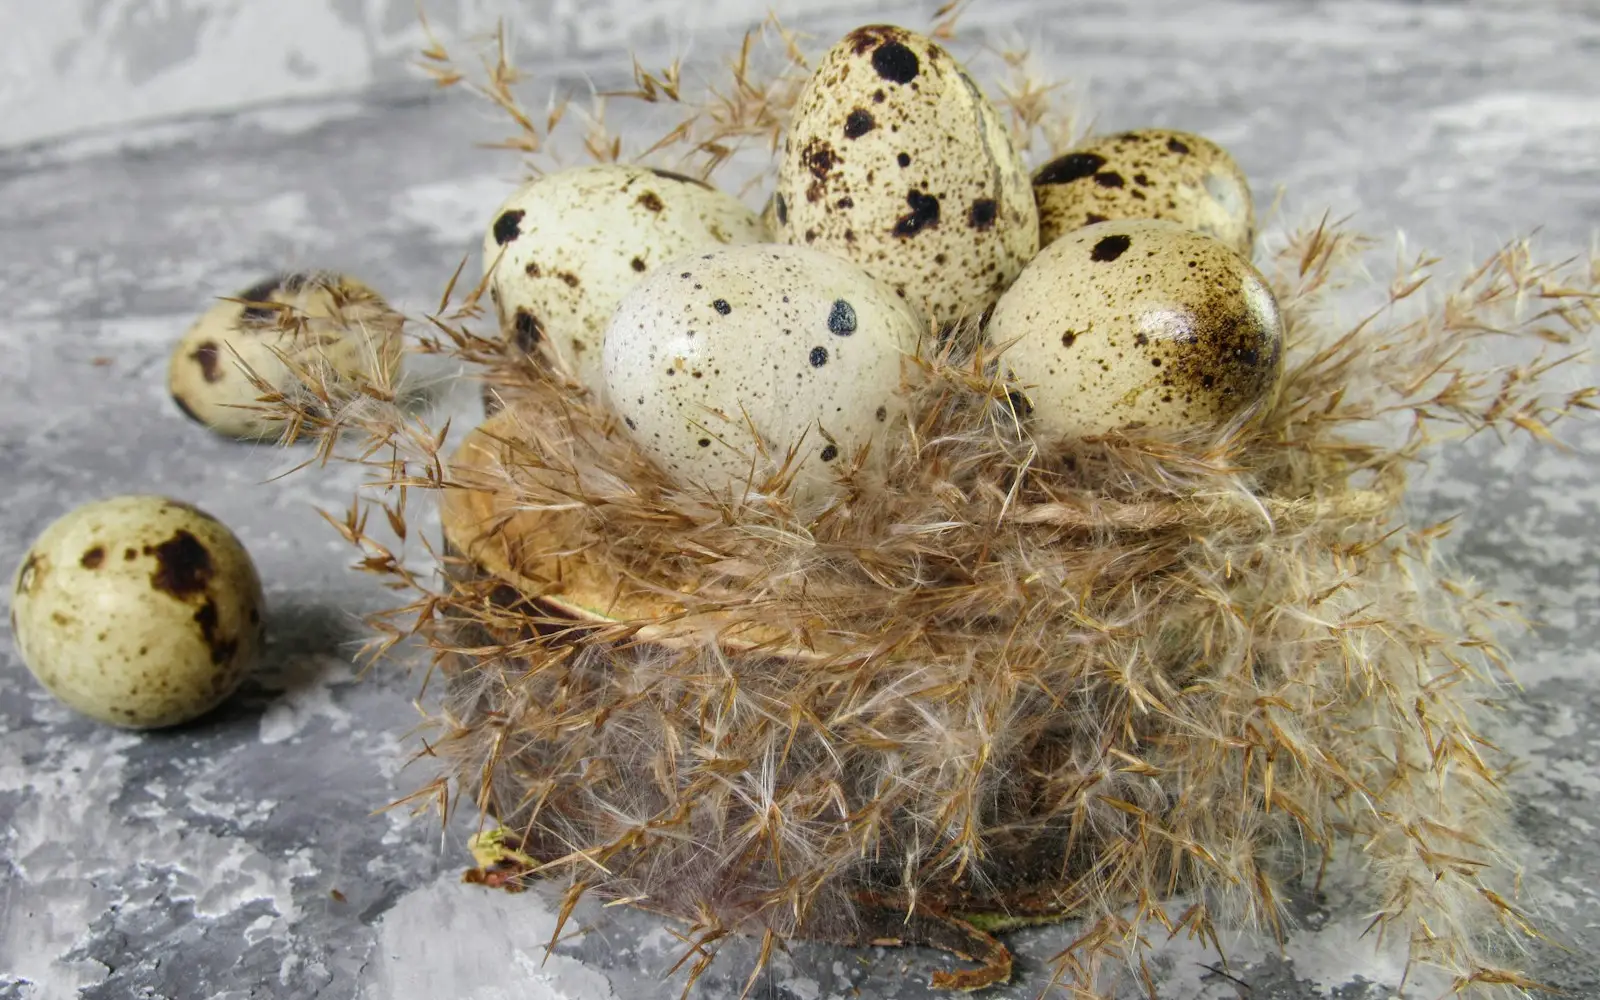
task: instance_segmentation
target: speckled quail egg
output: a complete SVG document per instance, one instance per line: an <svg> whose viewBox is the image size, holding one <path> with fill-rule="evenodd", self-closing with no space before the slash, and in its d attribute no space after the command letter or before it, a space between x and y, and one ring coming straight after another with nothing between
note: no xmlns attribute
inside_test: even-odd
<svg viewBox="0 0 1600 1000"><path fill-rule="evenodd" d="M239 540L219 521L189 504L157 496L119 496L81 506L50 524L29 549L13 581L12 627L22 659L44 687L73 709L101 721L128 728L154 728L181 724L210 710L233 692L258 658L264 642L261 586L251 559Z"/></svg>
<svg viewBox="0 0 1600 1000"><path fill-rule="evenodd" d="M962 66L933 40L902 28L880 25L857 28L824 56L800 94L781 154L775 209L780 242L806 245L848 258L913 302L937 325L984 312L1038 250L1037 210L1027 171L1003 119Z"/></svg>
<svg viewBox="0 0 1600 1000"><path fill-rule="evenodd" d="M764 242L769 236L758 216L736 199L702 181L668 171L632 165L602 164L564 170L530 181L511 196L496 213L483 242L484 267L505 336L524 352L538 351L587 388L600 384L600 345L607 322L624 295L661 262L686 253L718 246Z"/></svg>
<svg viewBox="0 0 1600 1000"><path fill-rule="evenodd" d="M169 359L168 388L175 403L188 417L222 434L244 439L273 438L284 431L283 421L257 407L261 392L250 380L243 365L280 391L292 395L302 385L296 367L317 381L353 386L358 380L392 380L401 366L403 318L369 287L345 275L322 273L275 275L209 307L179 341Z"/></svg>
<svg viewBox="0 0 1600 1000"><path fill-rule="evenodd" d="M1226 149L1201 136L1181 131L1149 128L1098 138L1041 166L1032 177L1040 216L1040 246L1047 246L1066 232L1099 222L1123 219L1159 219L1171 221L1220 240L1248 259L1253 254L1254 210L1248 179Z"/></svg>
<svg viewBox="0 0 1600 1000"><path fill-rule="evenodd" d="M677 482L740 491L748 479L757 485L798 446L795 496L803 499L825 495L837 469L851 462L859 449L902 420L906 402L900 392L905 355L914 353L925 322L887 287L850 262L803 246L757 245L680 258L649 277L624 299L606 332L603 351L607 393L634 441ZM764 442L770 460L760 461L751 426ZM881 445L868 450L869 460L884 453Z"/></svg>
<svg viewBox="0 0 1600 1000"><path fill-rule="evenodd" d="M1101 222L1069 233L1041 251L996 306L987 331L1011 377L1019 383L1036 437L1075 438L1142 426L1176 430L1215 427L1264 397L1280 375L1283 332L1278 306L1269 286L1250 263L1217 239L1162 220Z"/></svg>

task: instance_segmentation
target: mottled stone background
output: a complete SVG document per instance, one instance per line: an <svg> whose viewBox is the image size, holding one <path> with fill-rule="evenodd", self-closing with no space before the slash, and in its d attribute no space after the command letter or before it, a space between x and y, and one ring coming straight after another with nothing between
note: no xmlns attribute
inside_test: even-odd
<svg viewBox="0 0 1600 1000"><path fill-rule="evenodd" d="M675 942L662 924L631 912L581 910L579 932L543 963L554 911L536 894L511 897L459 885L463 829L379 806L425 780L426 767L406 768L419 677L392 668L361 680L352 665L357 615L385 601L314 511L346 504L356 480L340 468L271 480L299 457L211 438L173 410L162 383L166 351L206 302L280 266L337 266L367 279L413 313L429 306L519 172L514 159L474 146L503 132L479 107L420 86L406 65L419 41L411 0L0 0L0 518L0 567L8 574L34 535L70 506L114 492L162 491L199 503L232 525L256 557L267 585L273 641L261 673L217 714L184 730L140 736L113 732L74 717L35 688L0 624L0 999L245 997L490 1000L672 996L662 982ZM1542 226L1539 245L1549 257L1587 251L1600 219L1600 9L1592 0L1440 2L989 0L965 18L970 45L1031 42L1046 70L1069 79L1101 129L1161 123L1206 132L1233 149L1255 182L1262 211L1286 191L1272 228L1350 212L1365 230L1443 252L1458 271L1503 241ZM1599 432L1583 428L1564 451L1467 447L1443 455L1419 484L1418 517L1459 511L1452 551L1467 566L1548 624L1515 644L1526 689L1497 735L1525 759L1514 820L1528 864L1527 895L1570 949L1538 948L1533 971L1575 997L1600 996L1600 654ZM622 85L630 45L654 61L682 51L696 73L767 6L753 0L428 0L434 23L447 38L480 35L504 14L538 83ZM1346 871L1297 906L1301 921L1281 952L1257 940L1229 942L1229 979L1191 942L1170 943L1156 963L1163 997L1387 997L1397 993L1403 964L1362 934L1370 916ZM939 955L805 948L781 958L755 994L783 999L918 997ZM926 25L933 3L779 2L784 18L828 40L866 17ZM998 996L1036 996L1042 962L1071 938L1071 926L1015 935L1023 976ZM475 386L441 378L439 408L476 419ZM707 996L736 995L735 960L714 967ZM1407 994L1437 996L1439 983L1421 980Z"/></svg>

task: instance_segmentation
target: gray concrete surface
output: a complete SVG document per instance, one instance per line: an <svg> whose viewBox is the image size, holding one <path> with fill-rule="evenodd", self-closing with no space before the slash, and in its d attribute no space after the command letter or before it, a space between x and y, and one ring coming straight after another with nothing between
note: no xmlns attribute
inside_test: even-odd
<svg viewBox="0 0 1600 1000"><path fill-rule="evenodd" d="M0 152L0 566L8 573L35 533L70 506L111 493L159 490L199 503L232 525L256 557L268 589L272 643L261 673L216 714L179 732L118 734L73 716L35 688L0 624L0 999L253 997L488 1000L676 996L664 974L674 942L658 921L617 910L580 912L578 933L541 965L554 908L535 894L511 897L459 885L463 830L379 806L421 783L426 769L406 769L418 676L393 668L359 680L351 663L359 613L383 605L385 594L346 569L351 555L313 511L346 503L355 479L342 469L267 482L294 457L209 437L173 410L162 387L166 350L205 302L279 266L331 266L362 276L412 311L428 306L518 172L514 161L473 145L501 134L475 106L401 89L89 134ZM1586 251L1600 222L1600 13L1593 3L1061 2L994 1L968 17L977 39L1032 38L1048 68L1082 83L1104 129L1162 123L1206 132L1234 149L1266 204L1281 184L1289 223L1352 210L1366 230L1445 252L1459 266L1535 226L1550 256ZM1549 624L1514 646L1527 690L1504 720L1501 739L1528 762L1514 792L1531 897L1570 948L1538 951L1532 971L1575 997L1600 996L1600 653L1600 430L1582 429L1567 452L1464 449L1435 464L1418 489L1418 516L1459 510L1453 555ZM1297 901L1301 923L1282 952L1255 940L1231 942L1227 979L1201 949L1175 941L1157 959L1163 997L1366 998L1396 995L1400 965L1359 935L1369 919L1348 878L1334 878L1323 896ZM796 947L754 991L775 998L918 997L938 955ZM1071 938L1071 926L1014 935L1023 975L1000 997L1036 996L1044 960ZM600 44L582 62L603 86L626 58ZM737 958L712 969L705 996L737 995ZM799 12L823 36L850 27L836 7ZM871 14L919 23L929 6L885 5ZM460 385L439 404L475 415L475 389ZM1435 996L1437 984L1413 982L1406 995ZM697 39L694 54L714 52L715 35Z"/></svg>

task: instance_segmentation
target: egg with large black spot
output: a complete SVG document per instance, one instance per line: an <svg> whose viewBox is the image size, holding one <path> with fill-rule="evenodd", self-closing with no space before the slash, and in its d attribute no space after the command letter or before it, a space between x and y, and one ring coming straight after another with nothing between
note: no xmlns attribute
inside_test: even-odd
<svg viewBox="0 0 1600 1000"><path fill-rule="evenodd" d="M800 93L782 149L774 211L779 241L821 249L854 261L941 325L983 312L1002 293L1038 248L1037 209L1025 165L1002 116L962 65L932 39L904 28L877 24L856 29L825 54Z"/></svg>
<svg viewBox="0 0 1600 1000"><path fill-rule="evenodd" d="M176 725L205 714L233 692L259 658L264 642L261 584L251 558L238 538L214 517L186 503L161 496L129 495L84 504L50 523L29 548L12 581L12 624L20 657L42 686L71 708L105 723L139 729Z"/></svg>
<svg viewBox="0 0 1600 1000"><path fill-rule="evenodd" d="M168 390L176 406L186 415L220 434L250 440L278 437L286 429L287 419L259 403L264 391L256 381L291 399L307 390L348 396L359 393L363 384L391 385L401 370L403 317L371 288L350 276L329 272L275 274L212 304L175 344L168 361Z"/></svg>
<svg viewBox="0 0 1600 1000"><path fill-rule="evenodd" d="M889 288L849 261L805 247L763 244L682 257L649 276L623 300L606 332L603 355L606 390L631 439L678 484L742 491L747 482L759 488L796 449L795 495L804 499L826 495L840 472L865 454L868 463L885 455L885 435L898 432L907 408L901 385L925 322Z"/></svg>
<svg viewBox="0 0 1600 1000"><path fill-rule="evenodd" d="M1069 233L1042 250L997 305L986 331L1006 372L1023 398L1033 434L1047 439L1078 438L1143 427L1180 431L1215 429L1269 396L1282 370L1283 324L1273 292L1252 264L1219 240L1163 220L1101 222Z"/></svg>
<svg viewBox="0 0 1600 1000"><path fill-rule="evenodd" d="M1067 232L1103 221L1130 219L1158 219L1174 222L1218 239L1245 257L1252 256L1255 226L1253 201L1246 174L1226 149L1201 135L1169 129L1149 128L1098 137L1044 164L1032 175L1040 221L1040 244L1045 247Z"/></svg>
<svg viewBox="0 0 1600 1000"><path fill-rule="evenodd" d="M766 241L769 232L758 216L734 197L697 178L655 168L621 164L596 164L550 173L524 184L497 209L483 240L483 264L504 336L517 350L550 362L586 388L600 385L600 346L605 326L624 295L665 260L694 250Z"/></svg>

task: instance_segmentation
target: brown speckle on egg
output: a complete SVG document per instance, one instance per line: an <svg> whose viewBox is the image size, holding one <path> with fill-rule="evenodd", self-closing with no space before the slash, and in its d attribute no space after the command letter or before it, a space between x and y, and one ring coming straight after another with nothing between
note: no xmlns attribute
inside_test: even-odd
<svg viewBox="0 0 1600 1000"><path fill-rule="evenodd" d="M636 200L637 203L648 211L654 213L659 213L663 211L665 206L660 197L655 191L646 191L639 195Z"/></svg>
<svg viewBox="0 0 1600 1000"><path fill-rule="evenodd" d="M856 108L850 112L845 121L844 130L845 136L850 139L857 139L876 128L876 122L872 114L864 109Z"/></svg>

